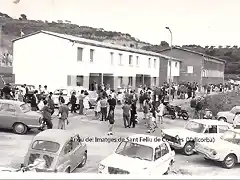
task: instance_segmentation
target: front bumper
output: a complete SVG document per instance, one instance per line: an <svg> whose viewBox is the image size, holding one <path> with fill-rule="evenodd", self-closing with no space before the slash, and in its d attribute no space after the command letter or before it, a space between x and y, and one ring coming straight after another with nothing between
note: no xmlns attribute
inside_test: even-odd
<svg viewBox="0 0 240 180"><path fill-rule="evenodd" d="M195 151L201 156L206 158L209 159L217 161L220 161L220 157L219 159L218 155L215 155L211 154L211 152L204 150L200 148L196 148L195 146Z"/></svg>
<svg viewBox="0 0 240 180"><path fill-rule="evenodd" d="M27 124L28 128L33 129L37 128L38 129L43 127L43 124L38 124L40 125L28 125Z"/></svg>
<svg viewBox="0 0 240 180"><path fill-rule="evenodd" d="M167 141L172 148L177 149L182 149L184 146L180 144L169 141Z"/></svg>

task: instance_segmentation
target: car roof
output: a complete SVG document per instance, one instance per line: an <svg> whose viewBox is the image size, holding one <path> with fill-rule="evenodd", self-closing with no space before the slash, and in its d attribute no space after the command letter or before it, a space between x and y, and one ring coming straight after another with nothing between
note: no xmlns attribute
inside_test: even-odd
<svg viewBox="0 0 240 180"><path fill-rule="evenodd" d="M24 102L12 100L2 99L0 99L0 103L7 103L15 105L19 105L19 106L23 104L24 104Z"/></svg>
<svg viewBox="0 0 240 180"><path fill-rule="evenodd" d="M58 143L61 145L65 144L66 142L66 141L70 140L70 138L78 134L71 131L59 129L49 129L44 131L43 131L36 135L33 139L33 141L39 140L50 141Z"/></svg>
<svg viewBox="0 0 240 180"><path fill-rule="evenodd" d="M237 132L235 133L240 133L240 129L231 129L233 130L228 130L230 131Z"/></svg>
<svg viewBox="0 0 240 180"><path fill-rule="evenodd" d="M188 120L190 121L203 124L210 125L229 125L227 126L232 125L228 123L223 121L215 120L201 119L190 119L192 120Z"/></svg>
<svg viewBox="0 0 240 180"><path fill-rule="evenodd" d="M154 148L158 146L163 143L162 139L161 141L158 140L162 138L161 137L149 135L143 134L135 134L131 136L128 137L131 139L135 138L138 139L138 142L134 141L136 142L132 141L135 143L141 145L150 147ZM140 140L140 138L149 138L150 140L148 141ZM157 141L153 139L157 138L158 139Z"/></svg>

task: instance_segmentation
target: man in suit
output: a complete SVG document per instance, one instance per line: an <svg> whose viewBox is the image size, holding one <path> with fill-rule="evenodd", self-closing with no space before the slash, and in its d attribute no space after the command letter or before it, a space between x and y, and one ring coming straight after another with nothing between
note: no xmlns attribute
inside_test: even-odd
<svg viewBox="0 0 240 180"><path fill-rule="evenodd" d="M76 92L73 92L71 96L70 102L71 104L71 113L76 113L76 105L77 99L75 95L76 95Z"/></svg>
<svg viewBox="0 0 240 180"><path fill-rule="evenodd" d="M36 90L35 90L33 95L31 99L31 106L33 111L37 111L38 109L38 105L37 107L38 103L38 100L37 95L38 91Z"/></svg>

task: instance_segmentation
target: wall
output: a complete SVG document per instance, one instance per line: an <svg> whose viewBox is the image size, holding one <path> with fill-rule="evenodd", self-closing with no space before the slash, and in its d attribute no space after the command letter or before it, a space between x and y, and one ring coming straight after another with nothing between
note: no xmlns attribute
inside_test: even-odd
<svg viewBox="0 0 240 180"><path fill-rule="evenodd" d="M40 33L14 42L13 47L13 72L15 75L15 83L20 84L25 84L23 83L34 85L38 87L39 84L48 86L50 90L58 88L67 86L67 74L72 72L71 71L72 66L70 66L69 62L71 54L71 43L66 43L66 41L58 38Z"/></svg>
<svg viewBox="0 0 240 180"><path fill-rule="evenodd" d="M48 85L49 89L54 89L68 86L68 77L71 77L70 81L72 86L76 86L76 76L79 75L84 77L83 83L85 88L89 88L89 77L90 73L99 73L110 74L123 77L125 80L129 77L134 77L138 74L144 74L149 75L152 77L159 77L159 69L160 63L159 57L156 57L123 51L115 50L87 45L79 44L70 42L70 41L42 33L33 35L14 42L13 49L13 72L15 75L15 82L21 84L31 84L37 86L40 84L43 86ZM77 61L78 47L83 48L83 54L82 61ZM90 62L90 49L94 50L93 62ZM133 64L129 66L129 55L133 55ZM119 65L119 53L122 53L122 65ZM139 66L136 65L136 56L139 56ZM148 67L148 59L151 58L151 67ZM156 67L153 67L153 59L156 59ZM113 65L111 62L111 51L113 54Z"/></svg>
<svg viewBox="0 0 240 180"><path fill-rule="evenodd" d="M160 53L168 56L172 56L176 58L181 59L182 61L180 65L180 74L179 81L188 82L194 82L194 81L200 84L201 84L202 65L203 66L204 65L203 69L210 70L216 70L224 72L224 65L223 63L216 60L210 59L208 59L208 62L204 61L204 57L200 55L193 53L177 49L173 49L172 51L165 51ZM216 82L218 83L223 81L223 77L203 77L203 84L206 83ZM189 66L193 66L193 73L187 73L187 67Z"/></svg>

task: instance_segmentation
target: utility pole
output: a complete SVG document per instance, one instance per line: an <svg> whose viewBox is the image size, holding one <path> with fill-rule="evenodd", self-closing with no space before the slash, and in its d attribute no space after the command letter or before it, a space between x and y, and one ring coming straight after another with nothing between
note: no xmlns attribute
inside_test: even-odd
<svg viewBox="0 0 240 180"><path fill-rule="evenodd" d="M172 79L172 71L171 73L172 69L171 71L172 67L172 62L171 64L172 58L171 59L172 49L172 38L173 40L172 36L172 32L170 28L169 27L165 27L170 33L171 38L170 47L170 60L168 66L170 66L169 75L169 103L171 99L171 93Z"/></svg>

